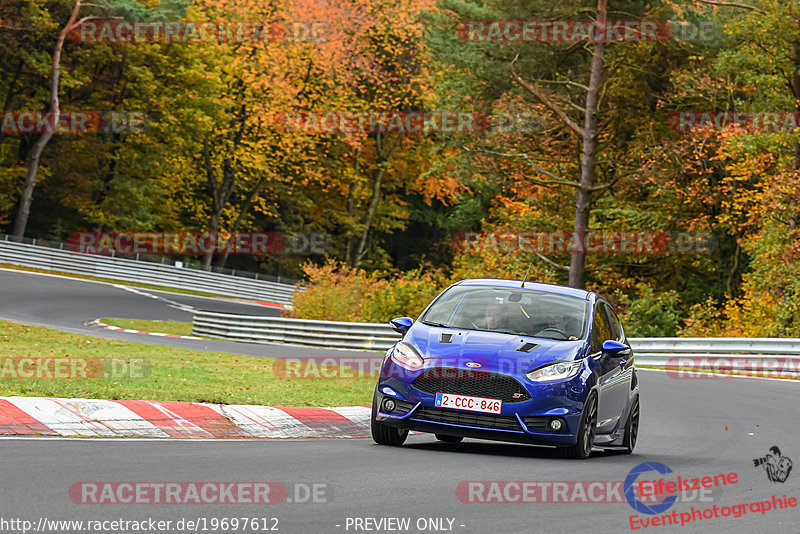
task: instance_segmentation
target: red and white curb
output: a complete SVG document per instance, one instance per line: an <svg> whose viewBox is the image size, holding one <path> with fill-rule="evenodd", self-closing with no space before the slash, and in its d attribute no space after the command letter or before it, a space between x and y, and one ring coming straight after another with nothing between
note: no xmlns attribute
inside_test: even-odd
<svg viewBox="0 0 800 534"><path fill-rule="evenodd" d="M260 305L272 308L279 309L283 309L290 310L294 308L291 305L259 300L254 300L254 302Z"/></svg>
<svg viewBox="0 0 800 534"><path fill-rule="evenodd" d="M370 408L359 406L324 408L306 407L278 407L251 405L223 405L169 401L70 399L31 397L0 397L0 435L95 437L193 438L304 438L365 437L369 435Z"/></svg>
<svg viewBox="0 0 800 534"><path fill-rule="evenodd" d="M200 340L203 338L192 336L186 336L173 334L153 332L122 328L117 326L109 325L99 321L98 319L84 323L88 326L95 326L116 331L127 333L151 335L151 336L175 338L196 340Z"/></svg>

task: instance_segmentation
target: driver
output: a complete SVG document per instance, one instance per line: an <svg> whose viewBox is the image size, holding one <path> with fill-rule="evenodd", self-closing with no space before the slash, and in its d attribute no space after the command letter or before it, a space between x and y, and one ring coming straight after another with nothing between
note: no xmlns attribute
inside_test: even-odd
<svg viewBox="0 0 800 534"><path fill-rule="evenodd" d="M556 312L548 317L547 324L548 328L554 328L566 332L567 325L569 321L568 317L562 313Z"/></svg>
<svg viewBox="0 0 800 534"><path fill-rule="evenodd" d="M556 312L547 317L547 327L559 330L568 336L568 340L577 340L577 337L569 334L568 329L571 318L561 312Z"/></svg>

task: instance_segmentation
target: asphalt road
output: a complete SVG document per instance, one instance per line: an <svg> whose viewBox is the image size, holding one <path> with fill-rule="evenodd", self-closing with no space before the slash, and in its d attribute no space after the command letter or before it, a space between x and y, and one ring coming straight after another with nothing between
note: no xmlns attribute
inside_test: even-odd
<svg viewBox="0 0 800 534"><path fill-rule="evenodd" d="M284 344L252 344L222 341L164 338L120 332L84 325L89 321L102 317L178 321L192 322L191 309L258 315L279 316L280 310L241 300L198 297L174 293L133 288L118 284L103 283L71 278L0 269L0 319L36 326L42 326L59 330L105 338L199 350L281 358L326 357L332 353L328 350L296 347ZM365 355L359 351L336 350L334 355L345 358Z"/></svg>
<svg viewBox="0 0 800 534"><path fill-rule="evenodd" d="M551 449L473 440L457 445L440 444L427 434L412 435L402 449L378 446L368 439L344 439L281 441L126 441L39 439L2 439L2 478L5 482L0 501L0 518L110 520L151 518L176 521L183 518L277 517L281 533L393 532L446 532L415 527L419 518L453 518L452 531L463 533L526 532L630 532L630 516L636 513L627 503L474 503L460 501L455 490L464 481L623 481L632 468L644 461L664 463L683 479L737 473L737 482L689 502L676 502L667 513L726 506L771 499L773 495L800 496L800 472L792 472L784 484L770 482L763 468L754 466L753 459L764 456L770 447L778 445L785 457L800 459L796 404L798 385L783 382L739 379L676 380L661 372L641 372L642 410L641 436L634 456L596 454L586 461L559 459ZM264 505L142 504L77 504L69 499L69 486L83 481L146 482L281 482L293 492L293 484L324 484L324 502ZM681 527L649 527L648 532L798 532L797 508L704 520ZM411 517L410 530L354 530L354 518L368 518Z"/></svg>
<svg viewBox="0 0 800 534"><path fill-rule="evenodd" d="M489 503L469 502L468 494L459 499L455 489L469 481L524 481L529 482L624 481L631 469L643 462L660 462L672 470L667 479L736 474L736 482L701 496L691 491L664 513L727 507L786 496L800 498L800 472L796 466L785 482L770 482L764 467L755 467L753 459L764 457L773 445L794 462L800 461L797 403L799 384L778 381L724 378L678 380L656 371L640 371L642 416L639 444L633 456L597 453L587 461L557 459L553 449L471 440L455 446L439 443L429 434L413 434L403 448L377 447L370 439L188 441L16 438L0 439L1 461L0 532L22 532L23 523L9 521L70 520L171 520L170 532L193 530L175 525L180 519L205 521L199 532L252 532L251 528L212 528L222 518L277 518L279 533L397 532L525 533L534 532L631 532L631 516L638 515L627 502ZM271 310L239 303L147 291L167 300L153 298L110 285L0 271L0 318L91 335L267 356L326 354L319 350L286 346L150 338L88 328L82 321L102 316L178 320L189 320L185 306L268 314ZM295 484L323 484L317 503L284 502L272 505L218 504L79 504L70 499L69 488L80 482L134 482L283 482L294 499ZM759 513L751 508L744 515L700 520L683 526L651 526L647 532L799 532L797 508ZM85 524L83 529L48 527L39 532L134 532L111 524L97 529ZM378 520L410 518L410 529L376 528ZM438 517L445 528L422 524ZM489 484L474 495L492 496ZM272 528L275 521L267 519L259 525Z"/></svg>

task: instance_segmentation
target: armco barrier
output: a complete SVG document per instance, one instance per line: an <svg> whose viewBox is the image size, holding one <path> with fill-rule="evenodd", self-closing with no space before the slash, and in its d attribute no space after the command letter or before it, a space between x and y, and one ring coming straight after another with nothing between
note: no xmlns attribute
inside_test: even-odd
<svg viewBox="0 0 800 534"><path fill-rule="evenodd" d="M634 350L637 364L662 368L668 366L672 368L680 368L697 367L702 369L710 367L720 371L740 371L744 368L755 367L763 369L770 366L759 364L768 361L773 363L777 360L785 360L780 369L785 374L793 374L800 378L800 339L792 338L630 338L629 342Z"/></svg>
<svg viewBox="0 0 800 534"><path fill-rule="evenodd" d="M194 316L193 331L195 335L247 342L283 342L296 344L362 350L385 351L401 338L388 324L340 322L281 318L198 311ZM752 361L767 358L785 358L797 361L793 369L800 369L800 339L738 338L630 338L629 342L634 350L637 364L663 368L669 363L675 364L677 358L682 357L688 361L697 362L705 358L715 359L713 367L718 370L734 370L743 360Z"/></svg>
<svg viewBox="0 0 800 534"><path fill-rule="evenodd" d="M84 254L29 244L0 240L0 262L29 267L93 276L122 281L144 283L180 289L200 291L215 294L261 300L290 305L296 286L274 282L180 267L171 265L89 254Z"/></svg>
<svg viewBox="0 0 800 534"><path fill-rule="evenodd" d="M228 340L254 342L283 342L295 344L364 350L384 351L393 346L400 337L388 324L358 323L294 319L198 311L194 315L192 331L194 335L219 338Z"/></svg>

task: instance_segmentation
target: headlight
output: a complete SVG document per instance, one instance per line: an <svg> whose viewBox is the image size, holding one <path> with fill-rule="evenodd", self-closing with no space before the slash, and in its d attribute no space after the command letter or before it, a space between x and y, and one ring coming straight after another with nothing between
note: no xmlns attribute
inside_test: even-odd
<svg viewBox="0 0 800 534"><path fill-rule="evenodd" d="M399 342L394 348L392 354L392 359L399 365L410 370L416 370L422 367L424 363L424 361L414 348L405 343Z"/></svg>
<svg viewBox="0 0 800 534"><path fill-rule="evenodd" d="M558 362L527 373L526 376L531 380L535 382L541 382L559 380L569 378L575 376L581 368L582 360L578 360L567 362Z"/></svg>

